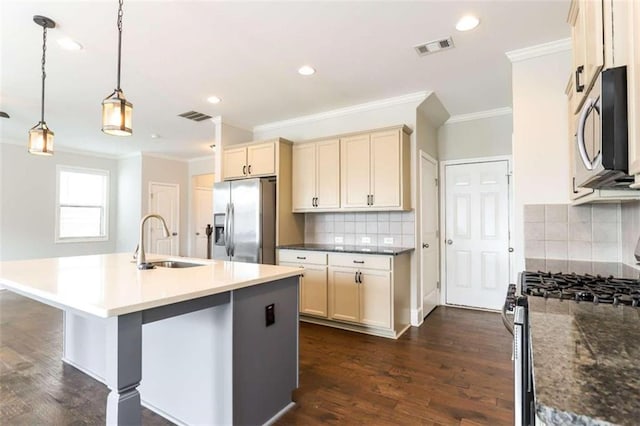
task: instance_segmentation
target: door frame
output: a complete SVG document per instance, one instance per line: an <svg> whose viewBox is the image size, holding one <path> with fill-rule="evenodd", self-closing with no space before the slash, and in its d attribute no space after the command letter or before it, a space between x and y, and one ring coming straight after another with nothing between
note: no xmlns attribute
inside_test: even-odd
<svg viewBox="0 0 640 426"><path fill-rule="evenodd" d="M169 230L172 232L177 232L176 250L179 256L180 253L181 225L180 211L181 207L180 198L180 185L176 183L172 183L153 181L149 181L148 186L147 209L147 213L145 214L154 213L150 211L150 207L152 203L151 197L153 185L159 185L173 187L176 189L177 203L177 230ZM151 235L148 229L144 231L147 235ZM147 226L151 226L149 222L147 222Z"/></svg>
<svg viewBox="0 0 640 426"><path fill-rule="evenodd" d="M420 214L417 220L419 224L417 228L418 234L416 239L417 241L416 247L419 251L420 255L419 264L420 264L418 293L419 301L419 310L417 318L414 318L415 325L421 325L424 320L424 273L425 267L421 257L423 240L422 223L424 213L422 209L423 193L423 173L421 163L423 158L436 166L436 178L438 181L438 186L436 190L436 197L438 204L438 227L436 235L439 241L440 237L440 231L441 227L440 218L441 203L440 198L440 169L438 160L437 160L421 149L419 150L418 185L419 190L417 203L420 207ZM438 268L438 281L441 282L441 268ZM439 299L442 292L439 284L437 288ZM441 257L438 249L438 256Z"/></svg>
<svg viewBox="0 0 640 426"><path fill-rule="evenodd" d="M508 174L509 178L507 195L508 199L508 247L513 247L512 231L513 229L513 179L512 155L500 155L498 156L481 157L465 159L441 161L439 173L440 177L440 210L443 214L440 214L440 267L440 299L441 305L466 308L464 306L456 305L450 305L446 303L447 282L446 281L446 230L446 167L453 165L473 164L490 162L507 161ZM513 257L514 253L511 250L508 254L508 276L511 280L513 264ZM482 310L483 309L467 307L470 309Z"/></svg>

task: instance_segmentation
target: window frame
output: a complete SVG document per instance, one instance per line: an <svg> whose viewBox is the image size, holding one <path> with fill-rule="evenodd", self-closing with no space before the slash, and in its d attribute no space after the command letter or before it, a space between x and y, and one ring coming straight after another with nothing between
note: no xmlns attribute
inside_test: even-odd
<svg viewBox="0 0 640 426"><path fill-rule="evenodd" d="M71 243L94 242L103 242L109 240L110 181L110 171L105 169L90 168L62 165L56 165L55 221L55 232L54 239L55 243ZM81 173L101 176L105 178L105 198L103 208L102 225L103 235L94 237L93 236L71 237L60 237L60 227L61 207L69 206L72 207L97 207L93 205L66 205L60 203L60 177L62 172Z"/></svg>

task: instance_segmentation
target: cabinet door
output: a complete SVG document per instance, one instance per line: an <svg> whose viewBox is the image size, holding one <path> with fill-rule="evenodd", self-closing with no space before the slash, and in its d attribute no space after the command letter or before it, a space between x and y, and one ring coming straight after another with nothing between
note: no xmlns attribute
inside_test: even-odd
<svg viewBox="0 0 640 426"><path fill-rule="evenodd" d="M627 71L628 91L628 111L629 141L629 170L631 175L636 175L634 188L640 188L640 25L636 24L640 21L640 3L637 1L628 2L628 27L630 34L628 45L628 67Z"/></svg>
<svg viewBox="0 0 640 426"><path fill-rule="evenodd" d="M247 150L246 146L241 148L237 148L225 149L223 152L223 180L239 178L246 176L246 168Z"/></svg>
<svg viewBox="0 0 640 426"><path fill-rule="evenodd" d="M328 304L329 312L329 317L332 319L354 322L359 322L359 285L355 279L356 269L352 268L345 268L329 267L329 300Z"/></svg>
<svg viewBox="0 0 640 426"><path fill-rule="evenodd" d="M361 278L359 297L360 311L360 321L362 324L387 328L391 326L391 272L362 269L360 278Z"/></svg>
<svg viewBox="0 0 640 426"><path fill-rule="evenodd" d="M301 281L300 298L300 313L323 317L327 318L327 268L322 266L317 266L305 265L303 277Z"/></svg>
<svg viewBox="0 0 640 426"><path fill-rule="evenodd" d="M370 153L369 134L364 134L345 138L340 140L341 150L341 156L340 160L341 166L341 206L344 208L369 208L368 204L370 192Z"/></svg>
<svg viewBox="0 0 640 426"><path fill-rule="evenodd" d="M371 194L373 195L372 202L373 206L377 208L394 207L400 207L401 181L401 139L400 130L389 131L374 133L370 134L370 159L371 163L370 170Z"/></svg>
<svg viewBox="0 0 640 426"><path fill-rule="evenodd" d="M275 151L276 147L275 142L262 143L264 144L251 145L247 147L247 160L248 168L247 173L251 176L256 176L275 175Z"/></svg>
<svg viewBox="0 0 640 426"><path fill-rule="evenodd" d="M585 88L589 88L592 86L603 67L604 63L603 28L603 0L582 0L581 5L584 12L585 48L584 59L584 74Z"/></svg>
<svg viewBox="0 0 640 426"><path fill-rule="evenodd" d="M316 185L317 207L325 209L336 208L340 208L340 158L339 139L323 141L316 143Z"/></svg>
<svg viewBox="0 0 640 426"><path fill-rule="evenodd" d="M316 148L315 144L295 144L292 149L292 205L293 211L310 210L314 208L313 202L316 195Z"/></svg>

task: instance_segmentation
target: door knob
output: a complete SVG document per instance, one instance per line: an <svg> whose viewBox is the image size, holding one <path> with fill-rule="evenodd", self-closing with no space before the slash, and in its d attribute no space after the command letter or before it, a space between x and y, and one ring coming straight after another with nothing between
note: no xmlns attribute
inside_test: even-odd
<svg viewBox="0 0 640 426"><path fill-rule="evenodd" d="M513 247L509 247L508 251L511 253L515 252L514 251L514 248Z"/></svg>
<svg viewBox="0 0 640 426"><path fill-rule="evenodd" d="M198 236L201 234L198 232L196 232L195 235Z"/></svg>
<svg viewBox="0 0 640 426"><path fill-rule="evenodd" d="M449 245L452 245L453 243L454 242L450 239L449 239L445 242Z"/></svg>
<svg viewBox="0 0 640 426"><path fill-rule="evenodd" d="M426 249L427 248L429 248L429 244L428 243L424 243L423 242L422 247Z"/></svg>

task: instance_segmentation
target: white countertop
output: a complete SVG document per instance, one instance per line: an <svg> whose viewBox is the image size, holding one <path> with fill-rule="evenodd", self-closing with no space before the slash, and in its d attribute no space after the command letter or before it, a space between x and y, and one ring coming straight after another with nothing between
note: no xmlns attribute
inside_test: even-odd
<svg viewBox="0 0 640 426"><path fill-rule="evenodd" d="M0 262L0 283L10 290L63 309L68 308L105 318L211 295L293 276L300 275L300 268L200 259L195 259L147 254L147 261L170 259L200 263L204 266L177 269L159 267L149 270L138 270L133 262L131 253L109 254L54 258Z"/></svg>

